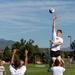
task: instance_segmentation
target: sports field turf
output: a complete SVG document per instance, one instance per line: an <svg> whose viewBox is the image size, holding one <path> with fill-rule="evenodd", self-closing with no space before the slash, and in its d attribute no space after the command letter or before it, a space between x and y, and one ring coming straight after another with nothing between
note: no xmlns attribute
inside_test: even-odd
<svg viewBox="0 0 75 75"><path fill-rule="evenodd" d="M30 64L27 66L27 70L25 74L26 75L51 75L51 73L47 72L48 66L47 64L45 67L35 67L35 65L34 64ZM66 70L64 74L65 75L75 75L75 65L68 65L64 67L66 68ZM7 73L6 75L9 75L8 65L4 65Z"/></svg>

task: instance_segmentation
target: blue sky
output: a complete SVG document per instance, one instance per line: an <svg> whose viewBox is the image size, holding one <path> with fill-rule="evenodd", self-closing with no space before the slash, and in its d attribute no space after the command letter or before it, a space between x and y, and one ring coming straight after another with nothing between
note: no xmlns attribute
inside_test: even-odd
<svg viewBox="0 0 75 75"><path fill-rule="evenodd" d="M64 42L62 46L62 48L67 47L69 46L70 38L69 40L68 35L72 36L72 40L75 40L75 34L74 36L75 30L75 1L73 0L0 0L0 38L3 38L7 40L11 40L18 41L22 38L26 39L28 41L29 39L33 39L35 41L35 45L36 44L40 47L49 47L50 45L50 44L49 40L51 39L51 35L52 21L52 14L49 13L49 8L53 8L55 9L55 13L57 16L57 29L62 29L63 33L62 36L64 40Z"/></svg>

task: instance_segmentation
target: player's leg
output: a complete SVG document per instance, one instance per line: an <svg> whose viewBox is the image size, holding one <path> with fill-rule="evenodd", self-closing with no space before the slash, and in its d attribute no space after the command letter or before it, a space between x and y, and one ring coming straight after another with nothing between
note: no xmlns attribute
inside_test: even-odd
<svg viewBox="0 0 75 75"><path fill-rule="evenodd" d="M50 67L54 66L54 63L56 59L56 58L55 54L56 56L55 51L50 51L51 59L50 63Z"/></svg>
<svg viewBox="0 0 75 75"><path fill-rule="evenodd" d="M48 72L50 72L50 68L53 66L54 66L56 58L54 57L52 57L49 65L51 67L48 68Z"/></svg>
<svg viewBox="0 0 75 75"><path fill-rule="evenodd" d="M54 65L56 58L57 57L52 57L50 63L50 67L54 66Z"/></svg>
<svg viewBox="0 0 75 75"><path fill-rule="evenodd" d="M65 63L64 60L60 57L62 56L58 56L57 58L60 62L60 64L63 68Z"/></svg>

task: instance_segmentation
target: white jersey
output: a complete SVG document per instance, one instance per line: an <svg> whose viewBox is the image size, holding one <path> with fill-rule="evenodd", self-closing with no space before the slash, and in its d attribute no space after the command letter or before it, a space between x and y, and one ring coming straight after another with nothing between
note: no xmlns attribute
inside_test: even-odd
<svg viewBox="0 0 75 75"><path fill-rule="evenodd" d="M0 75L3 75L3 73L5 70L4 66L0 66Z"/></svg>
<svg viewBox="0 0 75 75"><path fill-rule="evenodd" d="M23 66L19 69L16 70L16 69L12 67L12 65L9 66L10 75L24 75L24 73L26 72L26 68L27 67Z"/></svg>
<svg viewBox="0 0 75 75"><path fill-rule="evenodd" d="M50 68L49 67L49 72L52 72L52 75L63 75L63 73L65 70L66 69L60 66L55 66Z"/></svg>
<svg viewBox="0 0 75 75"><path fill-rule="evenodd" d="M63 43L63 39L60 37L56 36L56 32L54 30L54 33L52 35L52 40L55 42L59 42ZM51 46L51 50L54 51L60 50L61 45L56 45L52 44Z"/></svg>

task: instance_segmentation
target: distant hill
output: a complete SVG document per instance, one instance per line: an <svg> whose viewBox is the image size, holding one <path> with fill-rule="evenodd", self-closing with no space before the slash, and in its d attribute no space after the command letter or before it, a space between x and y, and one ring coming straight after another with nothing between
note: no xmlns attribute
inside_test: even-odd
<svg viewBox="0 0 75 75"><path fill-rule="evenodd" d="M15 41L10 40L0 39L0 50L4 50L7 45L10 49L12 46L15 42Z"/></svg>
<svg viewBox="0 0 75 75"><path fill-rule="evenodd" d="M70 51L70 47L65 47L67 48L63 48L60 50L66 51Z"/></svg>
<svg viewBox="0 0 75 75"><path fill-rule="evenodd" d="M12 45L16 42L11 40L6 40L2 38L1 40L0 38L0 50L4 50L7 45L9 48L12 48ZM68 48L61 48L61 50L66 51L70 51L70 47L66 47ZM51 48L40 48L40 50L49 50Z"/></svg>
<svg viewBox="0 0 75 75"><path fill-rule="evenodd" d="M70 51L70 47L65 47L67 48L61 48L62 51ZM49 50L51 48L40 48L40 50ZM73 51L72 48L71 51Z"/></svg>
<svg viewBox="0 0 75 75"><path fill-rule="evenodd" d="M71 47L66 47L68 48L63 48L60 50L66 51L70 51L70 48ZM71 49L72 52L74 50L72 49Z"/></svg>

